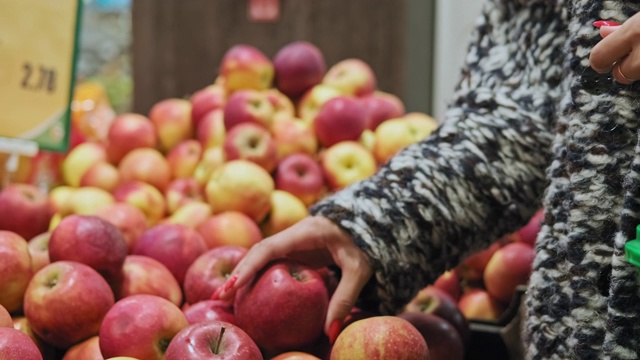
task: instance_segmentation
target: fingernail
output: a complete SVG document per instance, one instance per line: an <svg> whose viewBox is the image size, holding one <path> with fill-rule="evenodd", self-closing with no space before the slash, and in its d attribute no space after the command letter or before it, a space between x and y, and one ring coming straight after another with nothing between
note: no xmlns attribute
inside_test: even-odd
<svg viewBox="0 0 640 360"><path fill-rule="evenodd" d="M612 21L604 20L599 20L597 21L596 21L592 24L597 28L599 28L603 26L619 26L620 24L616 22Z"/></svg>
<svg viewBox="0 0 640 360"><path fill-rule="evenodd" d="M224 286L221 286L217 288L212 295L211 294L210 300L218 300L221 293L222 293L223 287Z"/></svg>
<svg viewBox="0 0 640 360"><path fill-rule="evenodd" d="M334 344L337 338L341 331L342 323L340 320L334 320L330 325L328 333L329 339L331 344Z"/></svg>
<svg viewBox="0 0 640 360"><path fill-rule="evenodd" d="M231 276L222 287L225 292L231 289L234 285L238 279L238 275L236 274L232 276Z"/></svg>

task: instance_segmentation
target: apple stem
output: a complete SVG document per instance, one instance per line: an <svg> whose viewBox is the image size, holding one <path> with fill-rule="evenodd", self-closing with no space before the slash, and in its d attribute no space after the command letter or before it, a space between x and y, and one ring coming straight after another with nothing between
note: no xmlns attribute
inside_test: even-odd
<svg viewBox="0 0 640 360"><path fill-rule="evenodd" d="M219 354L220 347L223 335L225 331L225 327L223 326L220 331L217 341L213 350L214 354Z"/></svg>

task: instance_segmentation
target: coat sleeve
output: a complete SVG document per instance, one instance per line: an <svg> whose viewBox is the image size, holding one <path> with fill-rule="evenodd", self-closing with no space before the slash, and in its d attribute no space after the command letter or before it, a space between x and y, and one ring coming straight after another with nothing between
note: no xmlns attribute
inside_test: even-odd
<svg viewBox="0 0 640 360"><path fill-rule="evenodd" d="M327 217L353 236L356 244L366 252L374 269L374 276L361 295L359 306L387 314L396 313L421 289L446 270L454 267L467 255L487 246L492 241L524 224L539 207L546 186L545 173L551 157L552 132L556 117L555 110L561 95L562 66L565 25L557 7L544 5L537 1L517 3L512 1L494 0L487 4L477 22L459 83L442 124L430 137L401 151L370 178L355 184L324 199L311 208L311 214Z"/></svg>

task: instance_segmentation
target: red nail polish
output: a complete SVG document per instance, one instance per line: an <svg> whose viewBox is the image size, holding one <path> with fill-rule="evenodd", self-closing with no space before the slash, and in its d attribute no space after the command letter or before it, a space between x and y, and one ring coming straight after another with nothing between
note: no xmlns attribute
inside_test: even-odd
<svg viewBox="0 0 640 360"><path fill-rule="evenodd" d="M236 282L238 278L238 274L231 276L222 287L225 290L223 291L227 291L233 287Z"/></svg>
<svg viewBox="0 0 640 360"><path fill-rule="evenodd" d="M330 325L328 333L329 339L331 344L335 343L336 340L341 331L342 326L342 322L339 320L334 320Z"/></svg>
<svg viewBox="0 0 640 360"><path fill-rule="evenodd" d="M219 299L219 295L222 293L223 287L222 285L221 287L217 288L212 295L211 294L210 300L217 300Z"/></svg>
<svg viewBox="0 0 640 360"><path fill-rule="evenodd" d="M597 21L596 21L592 24L597 28L599 28L603 26L619 26L620 24L616 22L612 21L604 20L599 20Z"/></svg>

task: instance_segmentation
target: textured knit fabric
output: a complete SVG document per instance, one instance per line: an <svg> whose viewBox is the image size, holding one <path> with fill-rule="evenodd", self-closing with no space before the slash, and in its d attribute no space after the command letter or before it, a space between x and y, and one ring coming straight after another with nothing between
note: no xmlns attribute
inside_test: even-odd
<svg viewBox="0 0 640 360"><path fill-rule="evenodd" d="M624 243L634 237L634 228L640 221L640 147L637 134L640 117L638 86L617 85L608 75L598 75L588 65L589 50L602 38L591 23L602 18L622 22L640 10L639 1L491 0L486 4L471 43L460 82L440 128L427 139L400 152L374 176L333 195L313 207L311 213L327 217L346 230L369 257L375 274L359 298L361 307L369 306L385 314L397 313L421 288L433 282L439 274L458 265L465 257L524 224L543 203L545 210L544 224L536 244L536 257L527 295L524 336L528 359L636 359L640 350L640 301L637 269L624 261Z"/></svg>

